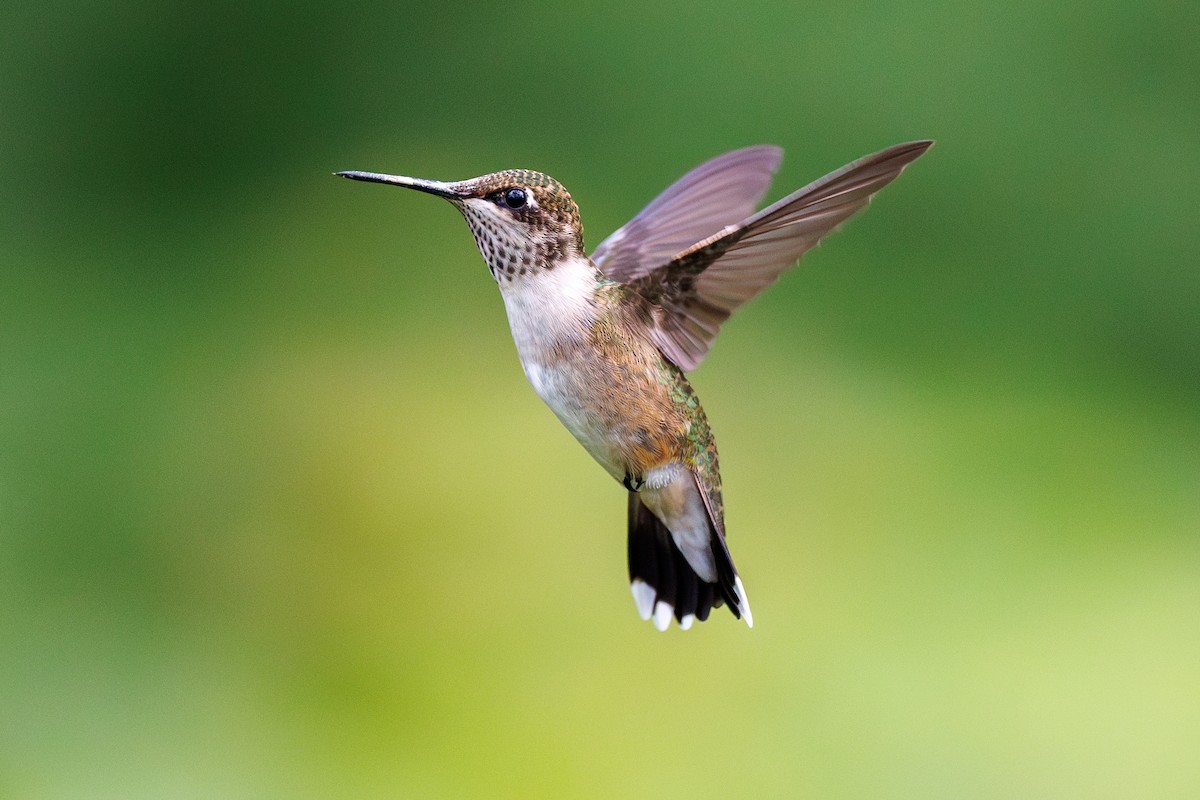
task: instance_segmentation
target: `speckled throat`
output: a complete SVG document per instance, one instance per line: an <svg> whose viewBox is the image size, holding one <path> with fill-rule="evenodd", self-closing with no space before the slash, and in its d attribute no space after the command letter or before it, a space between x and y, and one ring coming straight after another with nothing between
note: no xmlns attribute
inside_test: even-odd
<svg viewBox="0 0 1200 800"><path fill-rule="evenodd" d="M579 230L573 230L556 221L538 220L521 229L514 228L511 220L498 213L491 205L478 202L455 202L466 220L477 245L493 277L500 283L535 273L552 270L564 261L582 255L582 238Z"/></svg>

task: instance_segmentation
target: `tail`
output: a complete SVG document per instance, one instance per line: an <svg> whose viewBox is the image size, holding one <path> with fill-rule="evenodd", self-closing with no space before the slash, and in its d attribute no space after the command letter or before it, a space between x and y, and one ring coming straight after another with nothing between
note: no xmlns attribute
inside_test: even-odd
<svg viewBox="0 0 1200 800"><path fill-rule="evenodd" d="M744 590L722 536L711 528L709 541L716 572L716 582L705 581L691 566L675 542L670 530L642 503L638 493L630 491L628 509L628 560L632 594L642 619L653 619L656 628L661 631L666 630L673 615L683 630L689 629L695 621L705 621L713 608L726 604L736 618L744 617L749 627L753 624Z"/></svg>

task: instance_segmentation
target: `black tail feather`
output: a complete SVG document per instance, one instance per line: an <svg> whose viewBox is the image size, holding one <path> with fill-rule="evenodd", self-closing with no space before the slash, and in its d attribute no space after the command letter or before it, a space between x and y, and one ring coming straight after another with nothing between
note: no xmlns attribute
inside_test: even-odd
<svg viewBox="0 0 1200 800"><path fill-rule="evenodd" d="M713 605L719 605L722 600L737 618L742 618L738 608L737 594L735 588L736 570L724 541L723 537L714 536L712 550L717 571L718 581L717 586L721 598Z"/></svg>
<svg viewBox="0 0 1200 800"><path fill-rule="evenodd" d="M714 585L708 583L698 582L698 594L696 610L696 619L701 622L706 621L714 605L714 595L713 591Z"/></svg>

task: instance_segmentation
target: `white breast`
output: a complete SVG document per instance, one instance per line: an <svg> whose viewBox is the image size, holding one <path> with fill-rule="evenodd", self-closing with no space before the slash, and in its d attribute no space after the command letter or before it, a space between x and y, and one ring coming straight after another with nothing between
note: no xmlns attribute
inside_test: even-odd
<svg viewBox="0 0 1200 800"><path fill-rule="evenodd" d="M561 264L550 270L541 270L499 283L511 329L522 363L546 363L549 353L584 338L595 317L594 297L597 283L595 268L586 258Z"/></svg>
<svg viewBox="0 0 1200 800"><path fill-rule="evenodd" d="M619 478L620 471L607 454L608 433L582 401L590 390L586 383L586 366L583 362L589 351L584 343L595 317L594 297L596 285L595 268L585 259L560 265L553 270L529 274L500 285L515 344L525 373L534 390L573 435L607 471Z"/></svg>

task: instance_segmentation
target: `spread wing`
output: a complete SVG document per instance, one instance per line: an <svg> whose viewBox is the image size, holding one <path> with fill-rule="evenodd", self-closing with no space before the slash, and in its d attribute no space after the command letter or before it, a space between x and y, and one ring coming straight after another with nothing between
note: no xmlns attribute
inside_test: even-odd
<svg viewBox="0 0 1200 800"><path fill-rule="evenodd" d="M663 354L683 370L693 370L705 357L721 325L736 308L759 293L833 229L867 205L873 195L899 175L905 167L932 146L932 141L918 141L897 145L844 166L735 225L731 225L688 247L657 267L642 272L627 284L651 304L652 337Z"/></svg>
<svg viewBox="0 0 1200 800"><path fill-rule="evenodd" d="M627 283L664 264L677 253L729 225L740 222L753 213L765 193L782 157L782 149L772 146L754 146L730 152L712 159L689 172L666 189L632 219L602 242L591 257L606 276L618 282Z"/></svg>

